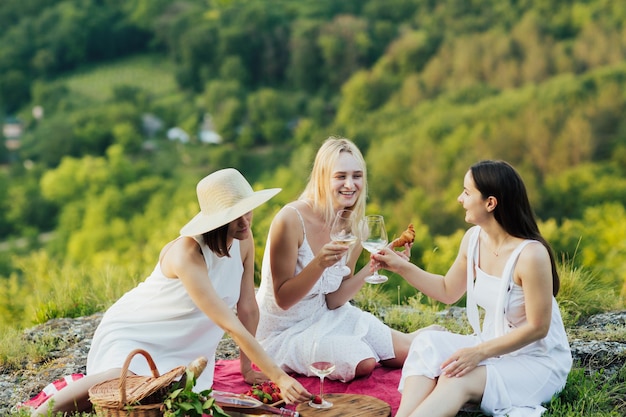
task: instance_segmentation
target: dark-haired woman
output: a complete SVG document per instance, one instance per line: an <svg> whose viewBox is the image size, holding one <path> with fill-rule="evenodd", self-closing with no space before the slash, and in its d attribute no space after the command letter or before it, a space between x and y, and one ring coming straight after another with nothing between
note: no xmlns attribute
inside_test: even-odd
<svg viewBox="0 0 626 417"><path fill-rule="evenodd" d="M533 214L522 179L512 166L502 161L481 161L470 168L464 177L463 191L458 198L465 211L465 222L476 225L468 230L462 240L457 258L445 276L426 272L388 248L373 256L373 266L399 273L413 286L428 296L450 305L467 293L466 312L475 334L463 335L449 332L442 328L423 328L414 340L404 366L399 388L402 393L402 400L396 417L441 416L454 416L467 404L479 404L482 412L496 416L540 416L545 410L540 404L547 402L564 387L572 362L570 347L555 297L559 289L559 279L552 250L540 233ZM485 310L481 326L478 306Z"/></svg>

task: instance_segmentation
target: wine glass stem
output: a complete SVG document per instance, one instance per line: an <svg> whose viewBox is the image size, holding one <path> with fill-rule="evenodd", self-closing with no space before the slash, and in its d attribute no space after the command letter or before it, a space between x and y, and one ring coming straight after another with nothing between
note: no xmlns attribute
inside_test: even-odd
<svg viewBox="0 0 626 417"><path fill-rule="evenodd" d="M323 401L323 391L324 381L324 377L320 377L320 397Z"/></svg>

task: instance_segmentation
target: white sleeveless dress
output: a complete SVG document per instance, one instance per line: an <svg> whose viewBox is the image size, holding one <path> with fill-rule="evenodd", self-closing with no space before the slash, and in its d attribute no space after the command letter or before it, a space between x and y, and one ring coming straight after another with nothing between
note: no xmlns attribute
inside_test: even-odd
<svg viewBox="0 0 626 417"><path fill-rule="evenodd" d="M125 294L106 311L94 335L87 360L87 375L121 367L131 350L139 348L146 350L154 360L160 375L178 366L185 365L200 356L204 356L209 360L206 369L199 377L195 389L199 391L210 388L213 382L216 348L225 332L207 317L192 301L180 279L169 278L163 275L159 261L151 275L143 282ZM230 251L231 257L217 257L197 236L196 240L200 244L209 272L207 279L210 279L215 290L230 308L234 308L239 299L243 269L239 240L234 240ZM138 354L132 361L129 369L136 374L148 376L152 374L144 357Z"/></svg>
<svg viewBox="0 0 626 417"><path fill-rule="evenodd" d="M476 226L469 243L468 254L468 287L466 308L468 319L475 332L472 336L436 330L420 332L414 340L403 369L399 387L400 392L404 387L404 380L409 376L420 375L435 379L441 374L440 364L460 348L474 346L485 340L492 339L526 323L524 294L522 288L513 282L514 267L520 252L528 244L541 244L537 241L527 240L519 245L508 260L502 278L488 275L477 266L478 252L478 236L481 229ZM509 354L487 359L479 364L486 366L487 380L480 408L486 414L497 416L522 417L540 416L546 409L540 405L547 402L564 387L572 364L571 352L559 309L556 300L552 296L552 312L550 328L546 337ZM485 310L483 325L480 330L477 305ZM471 272L475 269L476 280Z"/></svg>
<svg viewBox="0 0 626 417"><path fill-rule="evenodd" d="M293 372L314 377L308 367L311 362L312 348L314 340L320 340L323 346L332 346L336 369L328 378L346 381L354 379L356 367L362 360L373 357L377 361L395 358L390 329L373 315L347 303L337 309L331 310L326 306L325 295L338 289L343 277L333 274L327 268L314 286L304 298L291 308L284 310L277 305L274 295L272 278L269 263L269 251L270 243L268 239L262 265L262 279L257 295L260 312L260 318L256 335L257 339L269 355L287 372ZM299 212L293 206L285 206L296 210L300 218L304 232L303 244L298 250L298 259L294 275L298 274L315 257L307 240L303 220Z"/></svg>

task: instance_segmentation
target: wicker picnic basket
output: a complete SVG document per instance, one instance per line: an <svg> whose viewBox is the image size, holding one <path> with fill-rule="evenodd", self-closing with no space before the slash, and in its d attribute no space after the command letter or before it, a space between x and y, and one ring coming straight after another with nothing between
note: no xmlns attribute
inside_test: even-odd
<svg viewBox="0 0 626 417"><path fill-rule="evenodd" d="M179 366L160 376L152 357L145 350L136 349L128 355L121 371L120 377L94 385L89 390L89 398L98 417L163 417L163 401L170 388L170 384L185 373L186 366ZM132 375L128 375L128 368L133 357L138 354L143 355L149 364L152 373L151 377Z"/></svg>

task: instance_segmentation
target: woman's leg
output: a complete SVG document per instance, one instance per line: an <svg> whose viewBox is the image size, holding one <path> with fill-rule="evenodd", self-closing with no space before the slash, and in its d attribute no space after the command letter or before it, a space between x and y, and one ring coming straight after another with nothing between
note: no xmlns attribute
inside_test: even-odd
<svg viewBox="0 0 626 417"><path fill-rule="evenodd" d="M431 393L427 395L419 405L414 409L413 413L405 415L412 417L454 417L467 402L480 403L483 395L486 382L486 366L479 366L468 374L462 377L455 377L449 378L442 375L439 377L435 386ZM405 396L412 396L415 392L409 391L406 385L403 394L403 401ZM416 395L422 394L418 391Z"/></svg>
<svg viewBox="0 0 626 417"><path fill-rule="evenodd" d="M400 405L395 417L408 417L428 396L432 392L436 385L436 380L423 376L417 375L415 376L410 376L405 379Z"/></svg>
<svg viewBox="0 0 626 417"><path fill-rule="evenodd" d="M398 368L402 367L408 355L409 350L411 343L415 337L415 333L406 334L393 329L392 328L391 332L394 351L395 356L394 358L381 361L381 364L388 367Z"/></svg>
<svg viewBox="0 0 626 417"><path fill-rule="evenodd" d="M121 369L118 368L109 370L104 372L86 376L71 383L61 390L53 395L44 403L32 412L31 417L37 417L46 416L50 413L63 412L70 413L90 411L92 407L89 397L88 390L94 385L112 379L120 377Z"/></svg>
<svg viewBox="0 0 626 417"><path fill-rule="evenodd" d="M391 330L393 347L394 347L395 358L382 361L380 362L385 366L399 368L403 366L409 352L411 345L417 334L423 331L448 331L444 327L437 325L431 325L407 334L393 329Z"/></svg>
<svg viewBox="0 0 626 417"><path fill-rule="evenodd" d="M358 363L355 372L355 378L364 377L371 375L377 364L376 360L373 358L367 358Z"/></svg>

